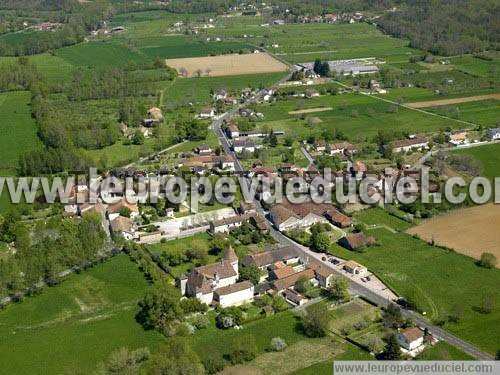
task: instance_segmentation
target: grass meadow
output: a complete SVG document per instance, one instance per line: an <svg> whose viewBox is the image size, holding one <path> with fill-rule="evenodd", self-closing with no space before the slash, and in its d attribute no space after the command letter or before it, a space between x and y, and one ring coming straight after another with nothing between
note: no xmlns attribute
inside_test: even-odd
<svg viewBox="0 0 500 375"><path fill-rule="evenodd" d="M500 125L500 100L491 99L489 100L478 101L428 108L427 110L447 116L454 116L458 119L471 122L477 124L482 125L485 127L495 127Z"/></svg>
<svg viewBox="0 0 500 375"><path fill-rule="evenodd" d="M44 289L40 295L28 298L21 303L8 306L5 310L0 312L0 361L2 365L2 373L30 374L39 373L91 373L99 362L105 360L113 350L123 347L131 348L148 347L153 351L163 340L162 336L154 331L144 331L134 318L138 310L137 303L148 288L148 283L136 266L124 255L119 255L106 262L80 274L71 276L60 285Z"/></svg>
<svg viewBox="0 0 500 375"><path fill-rule="evenodd" d="M500 142L495 144L485 145L471 148L454 151L452 152L459 154L466 154L471 155L480 161L483 165L483 176L492 179L496 177L500 177Z"/></svg>
<svg viewBox="0 0 500 375"><path fill-rule="evenodd" d="M0 93L0 148L2 157L0 161L0 171L3 175L7 174L10 175L15 174L20 155L25 152L38 149L42 146L37 136L37 129L35 121L31 116L31 111L30 104L31 98L29 92L20 91L18 92Z"/></svg>
<svg viewBox="0 0 500 375"><path fill-rule="evenodd" d="M259 106L258 110L265 115L264 121L259 124L274 129L280 129L299 137L306 138L310 135L320 135L325 129L330 130L334 128L342 132L352 141L362 141L375 135L380 130L389 130L413 133L418 132L434 132L448 127L455 128L460 128L464 125L451 119L446 119L400 107L396 109L389 103L381 101L365 95L349 94L326 96L308 99L288 99L269 104ZM321 123L311 126L306 126L306 122L302 118L307 117L307 114L300 115L290 115L290 111L302 110L321 107L326 108L330 107L333 109L309 114L309 116L320 118Z"/></svg>
<svg viewBox="0 0 500 375"><path fill-rule="evenodd" d="M94 68L106 66L121 66L129 64L142 63L147 61L146 57L132 47L130 47L116 41L92 41L56 50L56 55L74 66L86 66Z"/></svg>
<svg viewBox="0 0 500 375"><path fill-rule="evenodd" d="M500 317L500 307L498 303L490 314L483 314L478 311L484 297L490 292L498 302L500 295L498 287L500 281L500 270L479 268L472 258L439 248L403 233L393 233L385 229L373 229L368 232L375 237L381 245L372 247L363 253L349 251L337 245L332 246L331 253L346 259L353 259L368 267L370 271L377 275L392 289L402 296L415 294L418 302L429 318L434 320L446 317L455 309L460 309L463 313L458 323L446 323L444 328L464 339L491 353L495 353L498 348L497 338L500 334L500 326L496 323Z"/></svg>

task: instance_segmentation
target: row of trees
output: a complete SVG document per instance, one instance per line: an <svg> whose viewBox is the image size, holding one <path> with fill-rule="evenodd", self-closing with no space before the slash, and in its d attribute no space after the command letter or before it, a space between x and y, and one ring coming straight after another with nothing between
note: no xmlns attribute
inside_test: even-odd
<svg viewBox="0 0 500 375"><path fill-rule="evenodd" d="M454 0L444 2L428 0L416 2L407 0L402 2L398 11L385 13L377 22L383 30L395 36L409 39L412 47L419 48L437 54L447 56L481 51L487 48L498 48L499 36L500 15L497 2L486 0L472 0L468 1Z"/></svg>
<svg viewBox="0 0 500 375"><path fill-rule="evenodd" d="M19 298L23 295L26 289L43 280L49 283L58 283L58 276L62 271L76 266L84 268L102 257L106 248L106 236L101 223L101 215L94 213L85 214L79 225L70 220L60 220L57 216L45 222L39 220L32 231L21 220L19 213L11 212L4 217L0 225L0 240L8 243L12 243L15 247L15 254L0 261L0 296L10 295Z"/></svg>

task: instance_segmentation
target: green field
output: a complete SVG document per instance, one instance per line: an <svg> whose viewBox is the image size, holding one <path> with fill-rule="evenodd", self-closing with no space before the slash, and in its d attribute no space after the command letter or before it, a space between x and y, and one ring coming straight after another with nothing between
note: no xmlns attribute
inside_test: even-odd
<svg viewBox="0 0 500 375"><path fill-rule="evenodd" d="M476 266L473 259L462 255L437 248L403 233L393 233L385 229L376 229L368 231L381 245L372 247L362 254L346 250L337 245L332 246L331 253L347 259L353 259L368 267L370 271L376 274L392 289L404 297L415 291L418 296L418 302L431 320L447 316L457 304L463 307L463 316L458 323L446 323L444 328L464 339L491 353L495 353L498 348L497 339L500 335L500 326L496 323L500 317L500 307L498 303L491 314L484 314L477 311L486 292L494 294L498 301L500 297L498 286L500 282L500 269L489 270Z"/></svg>
<svg viewBox="0 0 500 375"><path fill-rule="evenodd" d="M460 128L464 125L451 119L446 119L400 107L396 112L392 104L364 95L344 94L332 96L328 95L310 99L296 99L292 98L279 101L275 103L258 106L258 111L262 112L265 116L261 126L267 126L273 129L279 129L302 138L306 138L310 135L320 135L325 128L331 130L335 128L342 132L352 141L362 141L374 136L380 130L389 130L412 133L417 132L434 132L447 127ZM331 106L332 110L300 115L292 115L288 112L322 107L327 108ZM305 121L299 118L308 116L317 117L323 122L313 127L305 126Z"/></svg>
<svg viewBox="0 0 500 375"><path fill-rule="evenodd" d="M174 36L150 37L140 38L136 40L141 52L150 59L159 58L176 58L199 57L213 55L218 55L230 52L237 53L241 50L246 49L250 50L255 47L248 44L236 41L221 41L221 42L201 40L190 37L176 35Z"/></svg>
<svg viewBox="0 0 500 375"><path fill-rule="evenodd" d="M288 24L281 26L262 27L257 25L240 26L236 24L232 28L218 29L208 29L208 33L222 36L223 40L231 38L243 40L256 45L263 43L274 53L278 54L291 63L314 61L316 57L332 59L341 59L375 57L383 58L393 62L407 62L411 55L420 55L420 51L408 47L408 41L393 38L383 34L375 27L362 22L354 24ZM279 44L279 48L270 48L273 43ZM241 38L241 34L248 34L248 38Z"/></svg>
<svg viewBox="0 0 500 375"><path fill-rule="evenodd" d="M240 75L236 76L216 77L184 78L179 78L173 82L167 82L164 91L164 104L168 105L173 102L184 103L191 101L198 103L209 103L212 99L210 95L210 90L216 91L220 89L224 89L228 91L239 90L248 87L259 88L261 85L266 87L273 84L283 78L284 73L266 73L264 74Z"/></svg>
<svg viewBox="0 0 500 375"><path fill-rule="evenodd" d="M128 47L124 44L114 41L110 42L104 41L98 41L79 44L74 46L64 48L56 50L56 55L74 66L83 66L96 67L111 66L143 63L147 61L146 57L131 47Z"/></svg>
<svg viewBox="0 0 500 375"><path fill-rule="evenodd" d="M499 124L500 118L500 101L492 99L488 100L471 102L450 105L448 106L440 106L427 109L427 110L447 116L453 116L458 119L489 127L495 127Z"/></svg>
<svg viewBox="0 0 500 375"><path fill-rule="evenodd" d="M467 55L465 56L455 57L448 59L453 66L462 71L479 76L485 77L498 78L498 74L500 74L500 58L494 58L493 61L489 61L471 56Z"/></svg>
<svg viewBox="0 0 500 375"><path fill-rule="evenodd" d="M8 306L5 311L0 312L0 334L2 338L0 345L1 353L2 373L20 374L78 372L89 373L114 350L121 347L135 348L148 347L153 351L163 339L157 332L151 331L146 332L134 319L138 309L137 303L148 287L148 283L127 256L121 255L78 275L71 276L60 285L45 289L40 296L32 297L16 305Z"/></svg>
<svg viewBox="0 0 500 375"><path fill-rule="evenodd" d="M396 230L400 231L404 231L410 228L411 224L397 217L388 214L381 208L376 207L374 208L368 209L357 212L354 216L356 219L368 225L384 225Z"/></svg>
<svg viewBox="0 0 500 375"><path fill-rule="evenodd" d="M500 145L499 143L493 144L453 151L454 153L471 155L480 161L483 165L483 176L492 179L496 177L500 177Z"/></svg>
<svg viewBox="0 0 500 375"><path fill-rule="evenodd" d="M0 148L2 157L0 163L0 171L3 175L8 174L15 174L18 164L20 155L26 152L37 149L41 147L41 143L37 136L37 130L35 120L31 117L30 96L30 92L11 92L9 93L0 93Z"/></svg>

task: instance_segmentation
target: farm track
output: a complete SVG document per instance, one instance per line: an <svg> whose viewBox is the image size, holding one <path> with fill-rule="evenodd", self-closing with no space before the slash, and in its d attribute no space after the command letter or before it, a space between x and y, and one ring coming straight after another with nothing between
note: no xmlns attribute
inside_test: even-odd
<svg viewBox="0 0 500 375"><path fill-rule="evenodd" d="M471 102L487 100L492 99L500 100L500 93L496 93L494 94L482 95L465 97L457 98L446 99L426 101L419 102L405 103L406 106L414 109L431 107L442 106Z"/></svg>

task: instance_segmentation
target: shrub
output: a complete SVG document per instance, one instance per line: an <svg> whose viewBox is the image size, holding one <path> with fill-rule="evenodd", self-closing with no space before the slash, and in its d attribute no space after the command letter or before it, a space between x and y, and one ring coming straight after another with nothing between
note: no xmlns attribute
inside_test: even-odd
<svg viewBox="0 0 500 375"><path fill-rule="evenodd" d="M271 341L271 346L272 350L277 352L282 351L287 347L285 340L279 337L273 337Z"/></svg>
<svg viewBox="0 0 500 375"><path fill-rule="evenodd" d="M205 315L198 315L193 319L192 324L198 329L202 329L207 328L210 323L210 322L207 316Z"/></svg>
<svg viewBox="0 0 500 375"><path fill-rule="evenodd" d="M243 363L244 362L253 360L256 356L258 351L256 341L254 335L241 335L243 336L238 336L233 340L231 353L229 355L230 362L233 364Z"/></svg>
<svg viewBox="0 0 500 375"><path fill-rule="evenodd" d="M484 252L485 253L482 253L479 262L478 260L478 264L482 267L486 268L491 269L495 268L497 261L497 260L494 254L488 252Z"/></svg>

